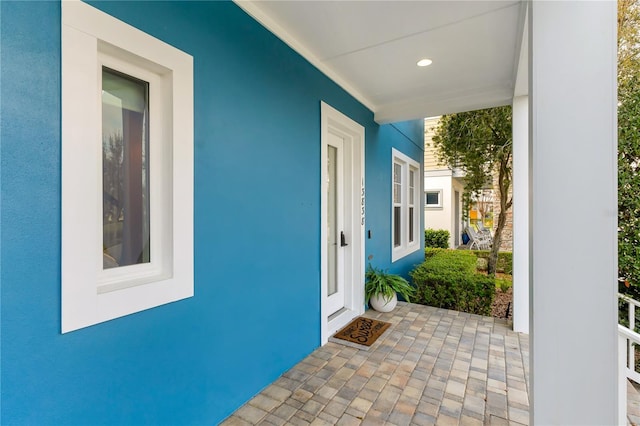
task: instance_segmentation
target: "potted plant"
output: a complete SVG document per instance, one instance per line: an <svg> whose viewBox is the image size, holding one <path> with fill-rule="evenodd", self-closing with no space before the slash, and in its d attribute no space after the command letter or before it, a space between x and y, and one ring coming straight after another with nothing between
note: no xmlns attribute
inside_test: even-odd
<svg viewBox="0 0 640 426"><path fill-rule="evenodd" d="M415 295L415 289L409 284L407 280L398 275L390 274L378 268L374 268L369 265L366 275L365 294L365 302L368 300L372 308L380 312L389 312L393 310L397 304L397 293L401 294L406 301L410 302L411 297Z"/></svg>

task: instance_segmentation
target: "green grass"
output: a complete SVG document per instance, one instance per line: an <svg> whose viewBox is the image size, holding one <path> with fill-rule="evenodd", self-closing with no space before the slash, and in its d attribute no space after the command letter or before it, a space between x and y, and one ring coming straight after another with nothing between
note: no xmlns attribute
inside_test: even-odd
<svg viewBox="0 0 640 426"><path fill-rule="evenodd" d="M504 276L495 278L496 289L498 289L504 292L508 291L512 286L512 278L509 274Z"/></svg>

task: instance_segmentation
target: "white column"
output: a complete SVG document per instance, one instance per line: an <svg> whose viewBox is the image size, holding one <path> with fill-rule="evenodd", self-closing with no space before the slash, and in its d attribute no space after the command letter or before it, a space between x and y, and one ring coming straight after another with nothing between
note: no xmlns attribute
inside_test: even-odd
<svg viewBox="0 0 640 426"><path fill-rule="evenodd" d="M616 280L617 261L616 92L616 2L561 2L531 1L529 13L529 57L532 181L530 250L532 255L531 332L531 424L550 425L611 425L617 422L618 382Z"/></svg>
<svg viewBox="0 0 640 426"><path fill-rule="evenodd" d="M529 333L529 293L530 289L529 258L529 130L528 96L519 96L514 98L513 105L513 220L513 327L515 332Z"/></svg>

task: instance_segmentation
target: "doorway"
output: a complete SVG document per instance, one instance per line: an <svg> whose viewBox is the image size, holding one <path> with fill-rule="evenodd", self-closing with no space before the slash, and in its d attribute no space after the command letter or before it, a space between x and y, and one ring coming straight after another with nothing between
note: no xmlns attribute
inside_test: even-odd
<svg viewBox="0 0 640 426"><path fill-rule="evenodd" d="M331 335L364 311L364 128L327 104L321 103L322 127L321 150L321 344L326 343Z"/></svg>

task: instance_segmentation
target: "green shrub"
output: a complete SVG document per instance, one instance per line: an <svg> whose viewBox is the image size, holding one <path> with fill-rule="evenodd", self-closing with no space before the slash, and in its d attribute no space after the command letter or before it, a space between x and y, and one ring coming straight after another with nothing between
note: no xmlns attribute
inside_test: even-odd
<svg viewBox="0 0 640 426"><path fill-rule="evenodd" d="M435 248L429 247L425 247L424 252L425 250L425 258L428 258L433 256L447 249Z"/></svg>
<svg viewBox="0 0 640 426"><path fill-rule="evenodd" d="M468 273L474 273L476 270L476 258L473 252L465 250L456 250L436 248L425 249L425 263L428 263L431 270L438 271L460 271Z"/></svg>
<svg viewBox="0 0 640 426"><path fill-rule="evenodd" d="M495 279L476 272L476 257L473 252L456 250L431 249L427 252L425 261L410 273L414 284L417 288L416 297L417 303L443 308L483 315L489 315L495 292Z"/></svg>
<svg viewBox="0 0 640 426"><path fill-rule="evenodd" d="M629 74L626 78L621 80L618 87L618 98L619 102L618 113L618 276L623 277L628 282L629 286L621 286L619 290L635 299L640 299L640 198L638 194L640 190L640 178L637 171L637 165L640 158L640 96L640 73L635 72Z"/></svg>
<svg viewBox="0 0 640 426"><path fill-rule="evenodd" d="M449 248L449 241L450 235L449 231L440 229L442 230L425 229L425 247L440 248Z"/></svg>
<svg viewBox="0 0 640 426"><path fill-rule="evenodd" d="M512 252L498 252L498 258L496 268L496 272L505 273L511 275L513 274L513 257ZM488 259L491 251L485 250L472 250L471 252L479 258Z"/></svg>

